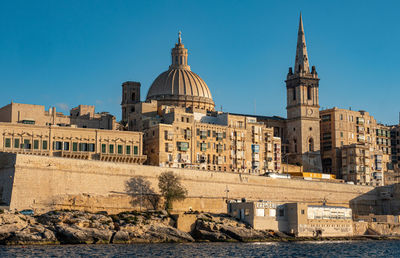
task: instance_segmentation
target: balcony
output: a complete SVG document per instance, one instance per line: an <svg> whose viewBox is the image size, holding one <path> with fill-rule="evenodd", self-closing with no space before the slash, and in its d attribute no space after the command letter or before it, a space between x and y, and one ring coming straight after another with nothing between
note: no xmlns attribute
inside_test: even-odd
<svg viewBox="0 0 400 258"><path fill-rule="evenodd" d="M100 153L98 156L100 161L115 162L127 163L138 164L142 164L146 161L147 157L146 155L130 155L112 154L108 154Z"/></svg>

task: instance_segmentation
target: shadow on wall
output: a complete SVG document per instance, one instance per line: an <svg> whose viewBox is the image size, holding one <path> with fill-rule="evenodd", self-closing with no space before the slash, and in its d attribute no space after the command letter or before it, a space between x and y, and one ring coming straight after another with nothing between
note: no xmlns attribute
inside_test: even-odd
<svg viewBox="0 0 400 258"><path fill-rule="evenodd" d="M352 209L354 215L367 215L371 214L382 215L400 215L400 184L393 184L393 185L377 187L371 191L364 194L361 194L357 197L351 200L350 201L350 206Z"/></svg>
<svg viewBox="0 0 400 258"><path fill-rule="evenodd" d="M128 180L125 184L126 192L130 195L132 199L131 203L133 207L140 207L140 208L157 210L159 206L160 200L160 196L154 190L151 186L151 182L142 177L135 177Z"/></svg>

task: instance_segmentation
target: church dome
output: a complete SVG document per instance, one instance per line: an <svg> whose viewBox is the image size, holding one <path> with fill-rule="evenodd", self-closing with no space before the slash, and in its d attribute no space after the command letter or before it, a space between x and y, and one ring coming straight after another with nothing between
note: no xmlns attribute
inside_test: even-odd
<svg viewBox="0 0 400 258"><path fill-rule="evenodd" d="M160 74L153 82L148 92L146 100L157 100L162 105L169 105L198 108L208 110L214 110L214 103L209 89L206 83L195 73L191 71L190 67L187 63L187 57L188 55L187 50L181 42L181 36L179 32L178 44L177 42L171 52L172 58L172 63L167 71Z"/></svg>

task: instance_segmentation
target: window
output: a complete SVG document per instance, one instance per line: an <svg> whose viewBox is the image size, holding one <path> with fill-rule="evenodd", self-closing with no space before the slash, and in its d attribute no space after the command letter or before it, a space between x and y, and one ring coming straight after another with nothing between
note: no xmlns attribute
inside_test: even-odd
<svg viewBox="0 0 400 258"><path fill-rule="evenodd" d="M47 148L48 144L47 140L43 140L42 143L42 148L43 150L47 150L48 146Z"/></svg>
<svg viewBox="0 0 400 258"><path fill-rule="evenodd" d="M313 138L310 138L309 141L309 150L310 152L314 151L314 147Z"/></svg>
<svg viewBox="0 0 400 258"><path fill-rule="evenodd" d="M122 145L118 145L117 148L118 155L119 154L123 154L123 146Z"/></svg>
<svg viewBox="0 0 400 258"><path fill-rule="evenodd" d="M297 89L293 88L293 100L296 100L296 90Z"/></svg>
<svg viewBox="0 0 400 258"><path fill-rule="evenodd" d="M26 139L25 138L23 148L26 149L31 149L31 147L30 140Z"/></svg>
<svg viewBox="0 0 400 258"><path fill-rule="evenodd" d="M278 213L280 217L284 217L285 215L284 208L280 208L279 211L279 213Z"/></svg>
<svg viewBox="0 0 400 258"><path fill-rule="evenodd" d="M78 143L77 142L73 142L73 149L71 149L75 152L78 151Z"/></svg>
<svg viewBox="0 0 400 258"><path fill-rule="evenodd" d="M106 153L106 144L102 144L101 147L101 151L102 153Z"/></svg>
<svg viewBox="0 0 400 258"><path fill-rule="evenodd" d="M56 150L62 150L62 142L58 141L57 141L55 143L54 141L53 149Z"/></svg>
<svg viewBox="0 0 400 258"><path fill-rule="evenodd" d="M70 149L69 144L70 146L69 142L64 142L64 149L65 151L69 151L69 147Z"/></svg>
<svg viewBox="0 0 400 258"><path fill-rule="evenodd" d="M11 139L10 138L6 138L5 141L5 146L6 148L10 148L11 146Z"/></svg>
<svg viewBox="0 0 400 258"><path fill-rule="evenodd" d="M311 86L308 86L307 89L307 94L308 100L311 100L312 98L311 94L312 94L311 90Z"/></svg>
<svg viewBox="0 0 400 258"><path fill-rule="evenodd" d="M20 140L18 139L14 139L14 148L19 148L20 142Z"/></svg>
<svg viewBox="0 0 400 258"><path fill-rule="evenodd" d="M111 144L109 146L109 153L112 154L114 153L114 146L115 145Z"/></svg>
<svg viewBox="0 0 400 258"><path fill-rule="evenodd" d="M187 142L177 142L178 148L178 150L183 151L187 151L189 148L189 143Z"/></svg>
<svg viewBox="0 0 400 258"><path fill-rule="evenodd" d="M135 101L136 97L135 92L133 92L132 95L132 101Z"/></svg>
<svg viewBox="0 0 400 258"><path fill-rule="evenodd" d="M305 214L305 210L303 208L301 211L302 216L303 215Z"/></svg>
<svg viewBox="0 0 400 258"><path fill-rule="evenodd" d="M126 154L129 155L131 154L131 146L129 145L127 146L126 147Z"/></svg>
<svg viewBox="0 0 400 258"><path fill-rule="evenodd" d="M133 148L134 152L134 155L138 155L138 146L134 146Z"/></svg>
<svg viewBox="0 0 400 258"><path fill-rule="evenodd" d="M252 144L251 147L253 153L259 153L260 149L260 146L255 144Z"/></svg>
<svg viewBox="0 0 400 258"><path fill-rule="evenodd" d="M88 151L91 152L95 152L95 144L91 143L89 144L88 145Z"/></svg>
<svg viewBox="0 0 400 258"><path fill-rule="evenodd" d="M86 143L80 143L79 146L79 151L86 151L84 152L88 151L88 144Z"/></svg>
<svg viewBox="0 0 400 258"><path fill-rule="evenodd" d="M327 115L322 115L321 118L322 121L331 121L331 115L329 114Z"/></svg>

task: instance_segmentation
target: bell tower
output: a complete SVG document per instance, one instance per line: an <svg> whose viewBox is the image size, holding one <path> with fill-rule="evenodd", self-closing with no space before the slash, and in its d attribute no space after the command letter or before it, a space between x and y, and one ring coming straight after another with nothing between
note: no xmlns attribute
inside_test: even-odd
<svg viewBox="0 0 400 258"><path fill-rule="evenodd" d="M310 70L301 13L300 15L296 53L295 64L293 70L290 66L286 81L287 95L287 133L289 144L289 153L286 155L290 163L297 163L303 165L304 171L321 172L322 168L320 152L320 128L319 105L319 79L314 65Z"/></svg>
<svg viewBox="0 0 400 258"><path fill-rule="evenodd" d="M122 120L121 120L124 125L126 125L129 119L130 112L131 113L135 112L135 104L140 102L140 89L141 85L139 82L127 81L122 84L122 100L121 104L122 112Z"/></svg>

